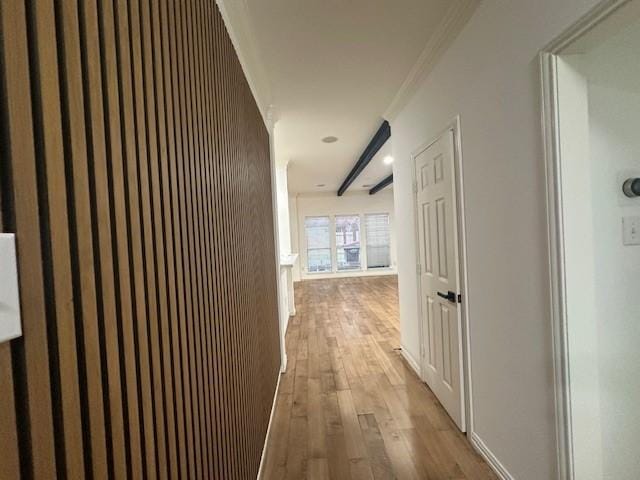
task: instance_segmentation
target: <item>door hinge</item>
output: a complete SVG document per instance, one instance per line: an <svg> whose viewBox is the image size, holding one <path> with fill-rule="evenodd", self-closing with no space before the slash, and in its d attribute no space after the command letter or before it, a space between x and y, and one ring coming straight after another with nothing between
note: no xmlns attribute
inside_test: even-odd
<svg viewBox="0 0 640 480"><path fill-rule="evenodd" d="M412 185L414 194L417 194L418 190L417 181L414 180Z"/></svg>
<svg viewBox="0 0 640 480"><path fill-rule="evenodd" d="M417 265L416 263L416 271L417 275L421 275L422 270L421 265L419 262Z"/></svg>
<svg viewBox="0 0 640 480"><path fill-rule="evenodd" d="M457 301L458 303L462 303L462 296L463 295L459 294L457 296Z"/></svg>

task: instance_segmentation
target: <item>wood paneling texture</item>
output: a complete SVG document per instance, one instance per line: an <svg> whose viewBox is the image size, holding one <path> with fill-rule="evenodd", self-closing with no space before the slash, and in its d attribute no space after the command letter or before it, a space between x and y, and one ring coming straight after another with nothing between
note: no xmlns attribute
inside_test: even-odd
<svg viewBox="0 0 640 480"><path fill-rule="evenodd" d="M215 2L204 0L12 0L0 2L0 232L16 232L24 336L0 346L0 479L160 478L251 479L257 475L280 366L269 137Z"/></svg>

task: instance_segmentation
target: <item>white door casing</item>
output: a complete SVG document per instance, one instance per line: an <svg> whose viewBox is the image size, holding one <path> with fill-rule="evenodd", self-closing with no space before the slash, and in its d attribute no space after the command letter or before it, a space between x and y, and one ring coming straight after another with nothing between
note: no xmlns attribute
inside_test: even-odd
<svg viewBox="0 0 640 480"><path fill-rule="evenodd" d="M454 132L451 128L435 141L415 156L416 204L419 255L420 297L422 317L422 366L423 378L462 432L466 430L462 354L462 320L460 304L460 285L456 195Z"/></svg>

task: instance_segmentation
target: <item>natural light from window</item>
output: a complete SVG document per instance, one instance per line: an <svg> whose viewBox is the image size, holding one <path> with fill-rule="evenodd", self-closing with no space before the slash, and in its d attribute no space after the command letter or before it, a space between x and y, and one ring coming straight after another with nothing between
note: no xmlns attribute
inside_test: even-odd
<svg viewBox="0 0 640 480"><path fill-rule="evenodd" d="M361 268L360 255L360 217L356 215L348 216L335 216L336 247L337 265L338 270L357 270Z"/></svg>
<svg viewBox="0 0 640 480"><path fill-rule="evenodd" d="M308 272L332 272L331 251L330 226L330 217L309 217L305 219L305 228L307 243L307 264Z"/></svg>
<svg viewBox="0 0 640 480"><path fill-rule="evenodd" d="M388 214L366 214L365 218L366 248L367 268L386 268L390 267L390 223Z"/></svg>

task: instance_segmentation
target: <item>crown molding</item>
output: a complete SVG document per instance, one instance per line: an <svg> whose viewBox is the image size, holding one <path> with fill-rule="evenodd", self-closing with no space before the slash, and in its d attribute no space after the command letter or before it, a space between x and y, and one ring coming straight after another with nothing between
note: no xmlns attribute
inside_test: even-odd
<svg viewBox="0 0 640 480"><path fill-rule="evenodd" d="M386 120L393 120L416 92L424 80L431 72L442 56L451 45L473 14L481 0L454 0L452 4L444 18L428 41L424 49L383 116Z"/></svg>
<svg viewBox="0 0 640 480"><path fill-rule="evenodd" d="M269 110L273 110L271 85L265 68L258 50L250 15L247 5L245 0L216 0L227 30L233 44L248 83L253 94L266 126L271 129L273 117Z"/></svg>

